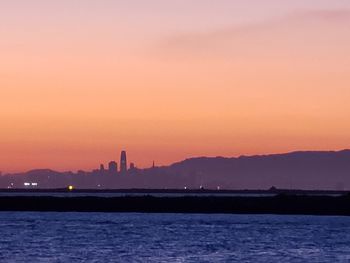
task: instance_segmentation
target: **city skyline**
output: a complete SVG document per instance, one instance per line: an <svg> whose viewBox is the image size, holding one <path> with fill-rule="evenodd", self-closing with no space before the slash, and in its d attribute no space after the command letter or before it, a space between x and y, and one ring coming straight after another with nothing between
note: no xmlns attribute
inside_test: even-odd
<svg viewBox="0 0 350 263"><path fill-rule="evenodd" d="M93 172L98 174L105 173L111 175L115 175L119 174L121 175L126 174L126 172L134 170L139 168L136 164L136 163L132 161L128 163L127 160L127 151L125 150L121 150L119 159L119 163L116 161L117 157L113 160L103 160L105 161L100 160L100 162L99 167L94 167L91 169L85 169L77 167L73 170L67 171L70 172ZM29 172L35 170L53 170L49 167L44 168L42 167L38 167L25 171L8 172L0 169L0 176L3 175L7 174L16 173ZM152 168L156 168L154 159L150 164L149 167L142 167L142 169ZM64 171L59 171L62 172Z"/></svg>
<svg viewBox="0 0 350 263"><path fill-rule="evenodd" d="M75 169L69 170L58 170L51 167L35 167L31 169L20 171L10 172L12 171L5 171L0 169L0 176L5 175L18 174L35 171L46 171L77 173L89 173L115 175L124 175L128 172L138 170L143 170L159 168L169 167L173 165L193 159L210 158L236 159L245 158L250 158L270 156L277 156L298 154L307 153L331 153L350 152L350 148L344 148L336 150L299 150L287 152L272 153L268 153L248 155L243 154L235 156L225 156L221 155L213 156L207 156L203 155L199 156L188 156L180 160L176 160L172 163L156 165L156 161L152 160L149 164L141 167L137 165L134 161L128 162L127 159L129 159L128 155L126 150L121 150L119 158L101 160L95 162L96 165L92 165L90 168L86 169L79 167L75 167ZM119 159L119 162L115 161Z"/></svg>
<svg viewBox="0 0 350 263"><path fill-rule="evenodd" d="M0 46L0 147L0 171L17 172L43 167L59 170L94 169L103 160L113 159L116 148L124 148L139 167L148 167L155 159L158 165L167 165L191 156L234 156L290 152L298 150L339 150L350 147L349 101L350 97L350 2L343 0L278 1L274 0L257 1L201 0L151 0L146 3L140 0L124 1L98 0L76 1L13 0L0 2L0 32L2 39Z"/></svg>
<svg viewBox="0 0 350 263"><path fill-rule="evenodd" d="M236 158L214 157L195 157L180 161L167 166L156 166L154 161L148 168L137 168L132 161L127 168L117 168L118 164L114 161L110 161L106 169L104 163L90 171L79 170L75 172L71 171L57 171L49 169L39 169L13 174L1 174L0 179L0 189L92 189L102 190L106 189L169 189L188 190L192 189L231 190L241 190L246 189L250 190L267 189L314 190L319 191L325 190L342 191L350 189L350 150L328 151L295 152L280 154L241 156ZM126 151L122 150L120 154L120 160L126 160Z"/></svg>

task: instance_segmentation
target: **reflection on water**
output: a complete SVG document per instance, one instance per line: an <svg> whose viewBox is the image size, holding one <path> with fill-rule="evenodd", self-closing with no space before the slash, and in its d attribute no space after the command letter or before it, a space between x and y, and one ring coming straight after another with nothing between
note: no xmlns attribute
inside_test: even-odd
<svg viewBox="0 0 350 263"><path fill-rule="evenodd" d="M0 262L159 262L341 262L350 262L350 217L285 216L265 215L207 215L112 213L53 213L1 212L0 217L1 238L0 243Z"/></svg>

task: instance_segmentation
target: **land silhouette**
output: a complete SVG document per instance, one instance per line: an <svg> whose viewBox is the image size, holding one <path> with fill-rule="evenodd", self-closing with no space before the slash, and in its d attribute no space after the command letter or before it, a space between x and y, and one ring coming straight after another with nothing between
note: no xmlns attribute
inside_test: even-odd
<svg viewBox="0 0 350 263"><path fill-rule="evenodd" d="M0 177L0 188L39 188L43 189L54 188L65 188L70 185L76 188L89 189L196 189L269 189L273 187L280 189L335 190L350 190L350 149L340 151L314 151L279 154L248 156L243 156L231 158L219 157L203 157L191 158L166 166L143 169L133 168L122 174L110 174L108 170L89 172L80 171L76 173L70 172L59 172L48 169L33 170L28 172L15 174L5 174Z"/></svg>

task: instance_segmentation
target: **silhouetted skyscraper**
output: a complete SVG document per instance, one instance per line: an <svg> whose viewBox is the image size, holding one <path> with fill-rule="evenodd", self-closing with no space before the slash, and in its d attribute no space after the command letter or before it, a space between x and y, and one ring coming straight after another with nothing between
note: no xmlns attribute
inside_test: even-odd
<svg viewBox="0 0 350 263"><path fill-rule="evenodd" d="M125 173L127 170L127 162L126 151L122 151L121 153L120 164L120 171L121 173Z"/></svg>
<svg viewBox="0 0 350 263"><path fill-rule="evenodd" d="M100 167L99 173L102 175L104 175L105 171L105 168L103 164L101 164Z"/></svg>
<svg viewBox="0 0 350 263"><path fill-rule="evenodd" d="M110 174L117 174L118 170L118 167L116 162L114 161L113 161L109 162L109 164L108 169Z"/></svg>
<svg viewBox="0 0 350 263"><path fill-rule="evenodd" d="M135 168L135 164L134 163L130 163L130 167L129 170L134 170Z"/></svg>

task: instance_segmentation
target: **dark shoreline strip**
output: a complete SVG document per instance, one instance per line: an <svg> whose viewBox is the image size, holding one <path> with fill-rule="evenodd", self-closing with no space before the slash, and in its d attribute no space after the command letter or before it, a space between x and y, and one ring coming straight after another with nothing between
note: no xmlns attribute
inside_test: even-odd
<svg viewBox="0 0 350 263"><path fill-rule="evenodd" d="M232 190L222 189L220 190L208 189L146 189L134 188L136 189L74 189L73 193L97 193L101 194L108 193L139 194L157 194L155 193L164 194L199 194L197 195L206 194L220 194L224 195L231 194L255 194L259 195L270 194L277 194L300 195L345 195L349 193L349 191L325 190L309 190L287 189L281 189L261 190L257 189L245 190ZM34 193L32 194L41 193L72 193L66 188L33 189L21 188L17 188L11 189L5 188L7 189L0 189L0 193Z"/></svg>
<svg viewBox="0 0 350 263"><path fill-rule="evenodd" d="M206 196L162 197L144 196L106 197L60 197L38 196L11 196L0 197L0 211L38 211L47 212L51 211L64 212L130 212L153 213L216 213L239 214L292 214L315 215L345 215L350 216L350 195L336 197L326 196L308 196L286 195L280 195L269 197L228 197Z"/></svg>

